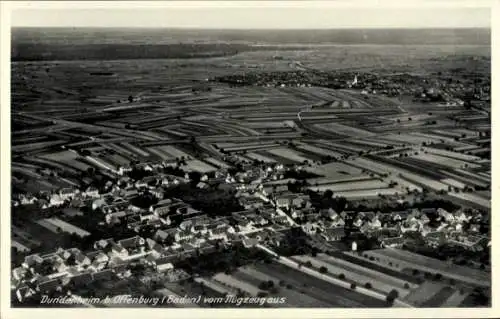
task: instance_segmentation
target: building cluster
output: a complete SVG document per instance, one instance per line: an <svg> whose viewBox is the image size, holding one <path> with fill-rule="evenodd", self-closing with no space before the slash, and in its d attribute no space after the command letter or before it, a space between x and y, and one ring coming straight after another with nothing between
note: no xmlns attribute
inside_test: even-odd
<svg viewBox="0 0 500 319"><path fill-rule="evenodd" d="M184 178L161 174L156 174L137 180L122 176L107 185L105 194L90 186L84 191L65 189L50 195L41 208L55 206L64 208L65 215L74 200L90 208L90 212L99 218L101 225L124 227L136 235L123 239L103 238L96 241L91 252L83 252L76 248L60 248L49 254L33 254L25 257L23 263L12 270L12 288L16 293L18 299L22 300L34 294L69 290L113 277L125 278L131 275L131 265L138 263L143 264L155 273L173 272L175 262L184 258L206 254L239 242L248 247L263 242L278 246L283 239L282 231L299 226L306 235L317 237L325 243L339 241L346 237L347 231L364 233L368 238L376 238L386 247L401 247L406 241L405 233L414 232L419 233L427 245L436 246L446 243L459 246L472 251L482 250L489 241L479 230L482 215L467 214L462 210L451 213L441 208L415 209L385 213L370 211L361 212L347 211L336 212L333 208L320 209L313 206L310 196L303 193L289 191L286 184L272 184L277 180L284 179L285 170L282 165L264 166L258 168L252 167L233 175L222 169L211 177L203 175L200 182L212 187L211 181L216 180L221 184L231 184L236 191L235 196L244 210L221 217L210 217L178 198L164 198L164 190L172 185L189 182L189 175ZM86 237L89 233L57 218L47 218L37 223L54 231L54 226L67 233L81 233ZM157 201L146 208L135 205L132 200L146 193L155 197ZM25 197L19 199L19 205L30 204L41 200Z"/></svg>
<svg viewBox="0 0 500 319"><path fill-rule="evenodd" d="M352 72L333 73L324 71L313 71L302 70L298 71L257 73L246 73L242 75L230 75L214 78L215 81L241 86L248 85L254 85L266 87L309 87L313 86L328 87L336 89L343 89L352 88L361 90L361 94L380 94L390 96L408 95L413 96L423 102L443 102L454 105L464 105L463 98L470 95L478 104L488 100L490 89L490 83L474 83L467 84L444 77L438 77L431 82L424 78L407 73L402 73L387 75L368 73L359 74Z"/></svg>

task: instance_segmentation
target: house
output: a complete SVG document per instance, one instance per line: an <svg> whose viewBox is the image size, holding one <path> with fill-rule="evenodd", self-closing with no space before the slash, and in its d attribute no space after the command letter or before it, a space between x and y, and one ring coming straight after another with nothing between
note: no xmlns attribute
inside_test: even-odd
<svg viewBox="0 0 500 319"><path fill-rule="evenodd" d="M99 250L87 254L87 257L90 259L91 263L91 267L95 269L96 270L101 270L105 268L109 260L109 258L103 251Z"/></svg>
<svg viewBox="0 0 500 319"><path fill-rule="evenodd" d="M202 189L206 189L210 187L210 185L208 183L201 181L196 184L196 188Z"/></svg>
<svg viewBox="0 0 500 319"><path fill-rule="evenodd" d="M118 257L119 258L124 258L128 257L129 253L128 253L127 249L126 249L120 245L116 244L117 243L112 243L110 246L111 249L110 250L108 254L108 255L110 258L110 259Z"/></svg>
<svg viewBox="0 0 500 319"><path fill-rule="evenodd" d="M127 215L128 214L124 211L117 211L119 212L110 213L106 214L104 219L105 221L108 225L119 224Z"/></svg>
<svg viewBox="0 0 500 319"><path fill-rule="evenodd" d="M36 293L36 291L32 288L25 284L16 289L16 296L19 302L20 301L21 302L28 298L29 298L35 295Z"/></svg>
<svg viewBox="0 0 500 319"><path fill-rule="evenodd" d="M463 247L464 248L471 251L480 251L484 249L482 245L481 244L483 241L483 237L471 235L467 236L463 235L459 235L457 239L458 240L448 240L448 243Z"/></svg>
<svg viewBox="0 0 500 319"><path fill-rule="evenodd" d="M235 230L232 226L226 225L223 224L215 228L212 228L208 230L208 234L211 240L212 239L221 239L227 241L227 235L235 232Z"/></svg>
<svg viewBox="0 0 500 319"><path fill-rule="evenodd" d="M462 210L459 210L455 215L455 220L460 223L462 223L468 221L469 219Z"/></svg>
<svg viewBox="0 0 500 319"><path fill-rule="evenodd" d="M169 237L173 239L174 237L175 239L175 235L178 230L175 228L171 228L169 229L161 229L156 232L153 237L153 239L157 240L159 242L165 242Z"/></svg>
<svg viewBox="0 0 500 319"><path fill-rule="evenodd" d="M63 260L69 264L72 264L77 265L81 267L87 266L91 264L91 259L87 256L82 253L79 249L75 248L71 248L66 250L58 249L57 253Z"/></svg>
<svg viewBox="0 0 500 319"><path fill-rule="evenodd" d="M249 248L254 247L258 244L259 244L259 240L256 238L243 238L243 244L245 248Z"/></svg>
<svg viewBox="0 0 500 319"><path fill-rule="evenodd" d="M430 232L425 235L424 239L428 245L435 247L441 245L446 242L446 235L444 232L438 231L433 231L435 232Z"/></svg>
<svg viewBox="0 0 500 319"><path fill-rule="evenodd" d="M321 237L328 241L338 241L342 239L345 235L345 232L344 227L336 227L334 228L330 228L325 230L321 233Z"/></svg>
<svg viewBox="0 0 500 319"><path fill-rule="evenodd" d="M388 247L395 248L400 248L402 247L404 243L404 239L403 236L399 236L397 237L392 237L386 238L381 240L381 247L384 248Z"/></svg>
<svg viewBox="0 0 500 319"><path fill-rule="evenodd" d="M75 197L79 192L79 190L75 189L68 188L64 188L60 190L59 193L60 198L64 201Z"/></svg>
<svg viewBox="0 0 500 319"><path fill-rule="evenodd" d="M375 212L371 211L366 211L368 212L360 212L360 214L363 214L363 217L362 217L365 221L370 222L374 220L376 215Z"/></svg>
<svg viewBox="0 0 500 319"><path fill-rule="evenodd" d="M64 204L64 199L58 194L52 194L49 202L50 206L60 206Z"/></svg>
<svg viewBox="0 0 500 319"><path fill-rule="evenodd" d="M164 194L163 195L163 190L160 188L156 188L156 187L154 188L149 190L150 193L154 196L159 199L163 198Z"/></svg>
<svg viewBox="0 0 500 319"><path fill-rule="evenodd" d="M145 243L146 245L145 239L139 236L135 236L130 238L129 238L118 241L118 245L124 249L128 252L128 255L132 255L137 253L141 253L145 251Z"/></svg>
<svg viewBox="0 0 500 319"><path fill-rule="evenodd" d="M43 262L43 260L38 254L35 254L27 256L24 259L24 261L21 266L27 269L32 269Z"/></svg>
<svg viewBox="0 0 500 319"><path fill-rule="evenodd" d="M180 249L179 250L182 256L185 257L192 257L195 253L196 252L196 248L189 244L185 243L183 244L182 244Z"/></svg>
<svg viewBox="0 0 500 319"><path fill-rule="evenodd" d="M256 216L252 218L252 222L256 225L264 226L270 223L269 222L266 218L262 217L264 216L257 215Z"/></svg>
<svg viewBox="0 0 500 319"><path fill-rule="evenodd" d="M426 224L430 222L430 219L427 214L421 214L420 219L418 220L420 220L422 224Z"/></svg>
<svg viewBox="0 0 500 319"><path fill-rule="evenodd" d="M39 292L43 294L48 294L52 292L54 292L58 290L61 290L61 284L59 279L58 279L41 278L38 282L36 287Z"/></svg>
<svg viewBox="0 0 500 319"><path fill-rule="evenodd" d="M304 214L303 210L294 208L292 208L290 216L294 219L301 218L305 217L304 216Z"/></svg>
<svg viewBox="0 0 500 319"><path fill-rule="evenodd" d="M108 281L114 279L114 272L110 269L104 269L106 270L102 270L92 273L92 280L95 281Z"/></svg>
<svg viewBox="0 0 500 319"><path fill-rule="evenodd" d="M93 277L91 272L83 272L70 277L70 285L76 288L77 287L83 287L88 285L93 282Z"/></svg>
<svg viewBox="0 0 500 319"><path fill-rule="evenodd" d="M17 267L12 270L12 277L15 279L20 280L24 278L27 275L28 271L26 268L21 267Z"/></svg>
<svg viewBox="0 0 500 319"><path fill-rule="evenodd" d="M239 199L240 205L241 205L247 210L251 209L255 209L262 208L264 205L264 203L260 198L256 197L242 197Z"/></svg>
<svg viewBox="0 0 500 319"><path fill-rule="evenodd" d="M154 219L159 218L157 216L152 213L148 212L149 211L144 211L139 214L140 219L141 223L143 221L150 221Z"/></svg>
<svg viewBox="0 0 500 319"><path fill-rule="evenodd" d="M331 208L327 208L329 209L323 209L320 211L320 215L324 217L332 220L338 217L338 215L336 211Z"/></svg>
<svg viewBox="0 0 500 319"><path fill-rule="evenodd" d="M382 224L380 220L376 217L374 218L369 222L368 223L369 228L373 229L377 229L382 227Z"/></svg>
<svg viewBox="0 0 500 319"><path fill-rule="evenodd" d="M314 224L310 222L308 222L306 223L301 225L302 230L307 234L309 235L317 233L316 232L317 226Z"/></svg>
<svg viewBox="0 0 500 319"><path fill-rule="evenodd" d="M422 211L421 212L422 216L425 215L430 218L437 216L437 209L435 208L424 208L420 210Z"/></svg>
<svg viewBox="0 0 500 319"><path fill-rule="evenodd" d="M138 180L140 181L136 181L134 185L136 189L143 189L148 187L148 186L147 182L143 180Z"/></svg>
<svg viewBox="0 0 500 319"><path fill-rule="evenodd" d="M90 186L83 192L83 195L86 197L95 198L99 198L99 192L97 188Z"/></svg>
<svg viewBox="0 0 500 319"><path fill-rule="evenodd" d="M438 208L437 210L437 214L442 217L445 221L449 223L455 221L455 216L451 213L450 213L445 210L441 208Z"/></svg>
<svg viewBox="0 0 500 319"><path fill-rule="evenodd" d="M179 242L179 241L191 239L193 235L188 231L177 230L174 235L174 237L175 241Z"/></svg>
<svg viewBox="0 0 500 319"><path fill-rule="evenodd" d="M287 217L287 216L280 215L275 217L274 216L273 222L277 224L285 225L289 225L290 223Z"/></svg>
<svg viewBox="0 0 500 319"><path fill-rule="evenodd" d="M353 226L360 228L363 224L363 220L359 217L357 217L353 222Z"/></svg>
<svg viewBox="0 0 500 319"><path fill-rule="evenodd" d="M154 261L153 265L157 272L163 272L171 270L175 269L174 268L173 264L170 262L170 258L164 257L162 258L160 258Z"/></svg>
<svg viewBox="0 0 500 319"><path fill-rule="evenodd" d="M303 196L297 196L293 198L292 198L291 202L291 206L294 207L298 208L303 206L308 204L307 203L311 204L310 203L308 200L308 195L307 197Z"/></svg>

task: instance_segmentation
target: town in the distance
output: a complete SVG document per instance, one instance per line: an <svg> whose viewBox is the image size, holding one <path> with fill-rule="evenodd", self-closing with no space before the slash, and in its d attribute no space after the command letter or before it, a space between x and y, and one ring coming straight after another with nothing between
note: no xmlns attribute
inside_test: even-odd
<svg viewBox="0 0 500 319"><path fill-rule="evenodd" d="M490 44L453 45L443 44L290 45L212 43L203 35L189 43L154 44L155 33L147 37L139 31L126 37L114 30L100 43L88 43L78 30L44 30L13 29L11 88L11 298L13 307L411 307L491 307L491 153ZM133 37L146 42L144 50L128 42ZM164 46L169 46L168 56L162 57Z"/></svg>

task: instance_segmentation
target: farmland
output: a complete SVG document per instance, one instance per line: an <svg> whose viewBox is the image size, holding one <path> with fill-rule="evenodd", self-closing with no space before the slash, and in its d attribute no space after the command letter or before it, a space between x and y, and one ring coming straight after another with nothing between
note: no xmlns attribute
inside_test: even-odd
<svg viewBox="0 0 500 319"><path fill-rule="evenodd" d="M351 308L460 306L475 303L472 288L490 288L491 192L491 105L490 46L476 43L488 38L478 29L466 37L463 30L435 31L438 37L421 30L389 31L382 37L376 30L322 31L307 37L302 33L242 31L110 30L86 38L77 30L37 30L13 32L11 72L11 115L12 253L21 261L27 255L77 247L86 255L97 249L110 258L102 267L115 263L112 269L132 282L170 275L173 266L189 273L190 279L168 282L163 279L142 290L159 296L222 297L228 295L285 297L286 303L253 305L247 307ZM429 257L443 251L451 252L447 261ZM208 303L191 302L181 307L212 307ZM400 44L386 43L393 31ZM362 42L350 44L343 31ZM227 265L215 263L234 253ZM253 257L255 250L275 258ZM472 43L460 43L470 36Z"/></svg>

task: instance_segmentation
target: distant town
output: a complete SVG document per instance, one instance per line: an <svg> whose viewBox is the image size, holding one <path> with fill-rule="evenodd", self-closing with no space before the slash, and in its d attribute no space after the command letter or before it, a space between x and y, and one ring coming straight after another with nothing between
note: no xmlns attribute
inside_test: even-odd
<svg viewBox="0 0 500 319"><path fill-rule="evenodd" d="M55 61L17 61L12 63L11 290L14 307L39 307L48 298L73 298L75 307L124 307L123 303L99 305L84 301L88 298L167 297L185 301L157 306L171 307L235 307L232 297L264 298L262 303L239 305L245 307L481 307L491 306L491 117L489 55L467 53L434 57L422 53L422 65L389 68L356 68L358 56L371 56L368 51L341 54L329 47L317 49L319 58L301 58L297 51L253 51L229 56L171 60ZM353 67L343 69L320 67L324 55ZM221 302L204 301L197 296L221 298Z"/></svg>

